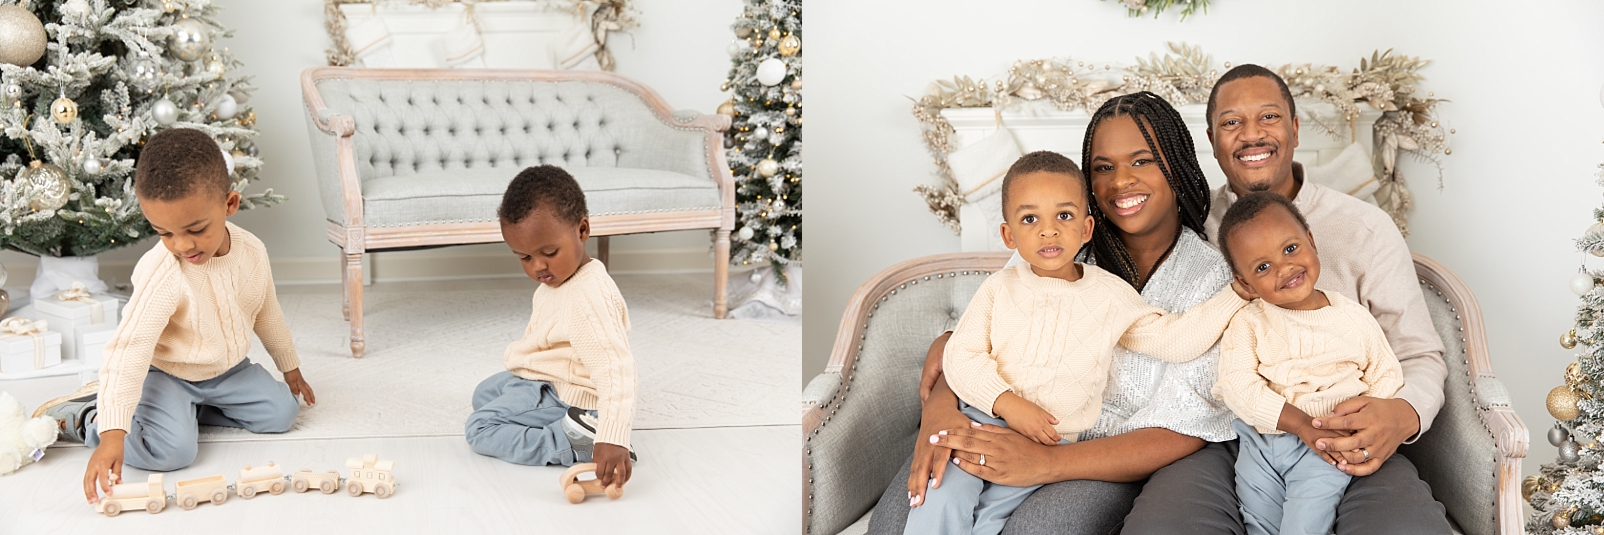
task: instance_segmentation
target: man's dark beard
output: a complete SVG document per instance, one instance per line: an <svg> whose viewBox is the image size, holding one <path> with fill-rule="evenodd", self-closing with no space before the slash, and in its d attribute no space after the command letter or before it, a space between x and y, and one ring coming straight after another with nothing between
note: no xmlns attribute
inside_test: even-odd
<svg viewBox="0 0 1604 535"><path fill-rule="evenodd" d="M1265 192L1271 190L1271 184L1267 182L1248 184L1246 189L1250 192Z"/></svg>

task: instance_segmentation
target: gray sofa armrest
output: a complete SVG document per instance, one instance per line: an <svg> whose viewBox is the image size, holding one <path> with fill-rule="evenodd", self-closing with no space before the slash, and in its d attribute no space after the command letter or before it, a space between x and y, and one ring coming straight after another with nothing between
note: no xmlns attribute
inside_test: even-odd
<svg viewBox="0 0 1604 535"><path fill-rule="evenodd" d="M1008 253L975 253L929 256L888 268L865 283L847 305L827 369L810 382L803 396L804 530L809 533L835 534L853 523L874 505L911 454L921 407L917 393L920 370L931 341L953 325L984 278L1007 261Z"/></svg>
<svg viewBox="0 0 1604 535"><path fill-rule="evenodd" d="M1432 490L1434 497L1445 505L1452 520L1468 535L1520 534L1523 525L1520 486L1521 461L1527 453L1529 433L1511 408L1507 388L1493 375L1478 304L1468 288L1447 268L1425 256L1415 255L1415 262L1427 308L1445 347L1444 359L1449 373L1444 385L1445 403L1429 430L1414 443L1400 447L1399 451L1412 461Z"/></svg>

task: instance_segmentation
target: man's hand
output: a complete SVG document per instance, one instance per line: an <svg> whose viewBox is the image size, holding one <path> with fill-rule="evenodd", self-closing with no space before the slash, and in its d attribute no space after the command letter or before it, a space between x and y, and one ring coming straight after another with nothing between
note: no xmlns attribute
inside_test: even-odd
<svg viewBox="0 0 1604 535"><path fill-rule="evenodd" d="M298 396L310 407L315 404L315 396L312 389L304 379L300 370L298 368L284 373L284 380L289 387L293 395Z"/></svg>
<svg viewBox="0 0 1604 535"><path fill-rule="evenodd" d="M108 430L100 434L101 441L90 458L83 481L83 488L88 503L93 504L99 501L97 490L109 495L113 484L120 482L124 458L124 439L127 433L123 430Z"/></svg>
<svg viewBox="0 0 1604 535"><path fill-rule="evenodd" d="M1312 450L1319 454L1325 461L1334 466L1338 465L1343 460L1340 455L1324 450L1318 446L1320 439L1326 439L1344 437L1347 433L1317 428L1312 425L1313 419L1301 410L1289 403L1285 403L1278 421L1277 429L1296 435Z"/></svg>
<svg viewBox="0 0 1604 535"><path fill-rule="evenodd" d="M939 487L951 457L951 450L933 445L929 438L947 430L964 428L972 422L958 410L958 398L938 375L932 392L921 413L921 424L916 440L907 486L911 508L922 504L926 489Z"/></svg>
<svg viewBox="0 0 1604 535"><path fill-rule="evenodd" d="M622 489L625 483L630 479L632 466L629 460L629 450L621 446L608 443L595 443L593 453L593 461L597 464L596 475L598 481L604 488L615 485Z"/></svg>
<svg viewBox="0 0 1604 535"><path fill-rule="evenodd" d="M1335 407L1331 416L1314 419L1312 425L1320 429L1351 432L1347 437L1320 440L1318 449L1330 452L1343 452L1345 457L1336 467L1352 476L1362 476L1374 473L1397 449L1400 444L1418 432L1420 428L1419 417L1411 404L1401 399L1382 399L1366 396L1359 396L1340 403Z"/></svg>
<svg viewBox="0 0 1604 535"><path fill-rule="evenodd" d="M927 400L937 380L942 375L942 361L946 344L952 335L952 331L947 331L934 340L927 352L927 357L921 374L919 395L922 403Z"/></svg>
<svg viewBox="0 0 1604 535"><path fill-rule="evenodd" d="M1063 439L1054 426L1059 423L1057 418L1037 405L1011 392L1004 392L995 400L993 410L1008 423L1008 427L1020 434L1044 445L1056 445Z"/></svg>

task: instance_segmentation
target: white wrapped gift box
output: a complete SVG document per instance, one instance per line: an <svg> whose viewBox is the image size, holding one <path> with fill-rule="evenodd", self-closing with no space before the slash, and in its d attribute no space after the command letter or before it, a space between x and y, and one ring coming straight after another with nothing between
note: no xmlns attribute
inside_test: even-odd
<svg viewBox="0 0 1604 535"><path fill-rule="evenodd" d="M76 359L83 365L91 368L98 369L102 362L104 345L112 339L116 331L117 324L111 323L98 324L78 327L73 338L63 343L63 359Z"/></svg>
<svg viewBox="0 0 1604 535"><path fill-rule="evenodd" d="M107 325L115 326L120 318L120 303L114 296L103 293L91 294L79 293L88 296L77 299L61 299L62 294L45 296L34 300L33 305L40 318L47 320L52 330L62 333L69 344L78 337L78 333L83 327Z"/></svg>
<svg viewBox="0 0 1604 535"><path fill-rule="evenodd" d="M61 351L62 337L61 333L37 326L36 331L29 334L18 334L11 328L0 328L0 373L8 374L32 371L61 364ZM0 323L0 327L15 326L30 322L21 318L12 318Z"/></svg>

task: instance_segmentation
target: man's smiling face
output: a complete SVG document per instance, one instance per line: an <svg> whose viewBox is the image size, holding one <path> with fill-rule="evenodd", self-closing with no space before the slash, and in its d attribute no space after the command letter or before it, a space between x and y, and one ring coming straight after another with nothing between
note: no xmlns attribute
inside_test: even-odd
<svg viewBox="0 0 1604 535"><path fill-rule="evenodd" d="M1260 76L1250 76L1229 81L1217 89L1214 117L1210 118L1209 136L1215 156L1231 187L1239 194L1254 191L1282 191L1290 188L1283 184L1292 179L1293 150L1298 146L1298 119L1290 113L1290 108L1274 79Z"/></svg>

